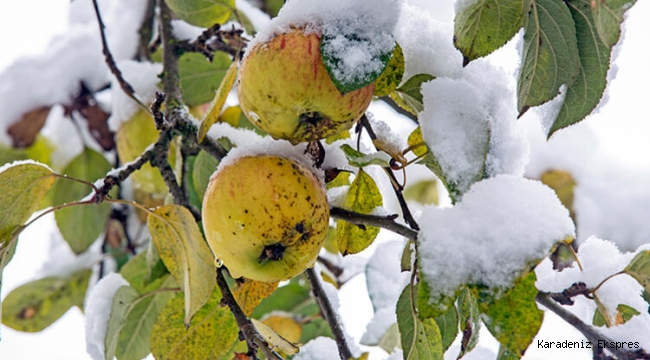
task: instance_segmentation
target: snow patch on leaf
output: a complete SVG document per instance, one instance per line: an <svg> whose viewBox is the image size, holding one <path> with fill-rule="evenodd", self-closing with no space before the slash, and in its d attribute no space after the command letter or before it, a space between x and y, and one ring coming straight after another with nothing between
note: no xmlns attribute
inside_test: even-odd
<svg viewBox="0 0 650 360"><path fill-rule="evenodd" d="M455 207L444 209L433 207L425 207L419 222L423 226L419 236L420 268L427 283L435 286L430 297L435 301L444 295L452 296L458 287L467 283L480 283L490 287L507 288L532 262L544 258L556 242L574 234L574 227L567 210L563 207L553 191L539 182L508 175L500 175L475 184Z"/></svg>
<svg viewBox="0 0 650 360"><path fill-rule="evenodd" d="M91 290L85 305L86 323L85 331L86 335L86 348L89 355L95 360L104 359L104 348L106 332L114 295L120 287L130 285L119 273L110 273L100 280Z"/></svg>

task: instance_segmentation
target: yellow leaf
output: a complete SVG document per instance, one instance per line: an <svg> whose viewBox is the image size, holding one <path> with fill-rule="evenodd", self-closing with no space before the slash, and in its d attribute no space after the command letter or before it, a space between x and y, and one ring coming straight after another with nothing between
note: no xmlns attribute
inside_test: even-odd
<svg viewBox="0 0 650 360"><path fill-rule="evenodd" d="M208 300L216 285L216 267L213 256L202 236L201 232L193 216L186 208L176 205L166 205L156 209L148 216L148 227L153 241L163 262L173 277L183 288L185 303L185 324L189 325L191 318Z"/></svg>
<svg viewBox="0 0 650 360"><path fill-rule="evenodd" d="M240 106L232 106L225 109L219 118L219 122L227 123L236 128L238 128L240 119L242 112Z"/></svg>
<svg viewBox="0 0 650 360"><path fill-rule="evenodd" d="M276 332L269 326L260 321L255 319L251 319L252 323L260 334L275 351L280 351L288 355L296 354L299 350L299 347L290 342Z"/></svg>
<svg viewBox="0 0 650 360"><path fill-rule="evenodd" d="M205 137L209 129L219 118L222 109L226 101L228 95L233 86L235 81L239 62L237 61L233 61L225 75L219 87L207 113L201 123L197 137L199 143L201 143Z"/></svg>
<svg viewBox="0 0 650 360"><path fill-rule="evenodd" d="M302 334L302 328L301 324L297 322L294 318L286 315L277 313L273 313L272 315L263 318L262 321L264 324L270 327L279 335L288 341L295 344L299 342Z"/></svg>
<svg viewBox="0 0 650 360"><path fill-rule="evenodd" d="M574 191L576 184L576 182L569 172L554 169L547 171L540 176L540 181L554 190L556 193L563 206L569 210L572 219L575 219L575 215L573 207L574 197Z"/></svg>
<svg viewBox="0 0 650 360"><path fill-rule="evenodd" d="M248 279L244 279L243 282L237 282L233 292L234 297L244 313L249 316L260 302L271 294L278 286L279 282L264 282Z"/></svg>

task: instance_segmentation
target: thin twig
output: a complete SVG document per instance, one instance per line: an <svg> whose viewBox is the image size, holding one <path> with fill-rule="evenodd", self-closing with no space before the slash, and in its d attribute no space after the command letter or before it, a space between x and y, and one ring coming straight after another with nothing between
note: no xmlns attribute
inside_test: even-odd
<svg viewBox="0 0 650 360"><path fill-rule="evenodd" d="M340 358L343 360L347 360L354 357L347 343L343 329L341 324L339 323L336 311L333 308L329 299L326 295L316 272L312 268L306 270L305 273L310 282L314 296L321 310L331 329L339 351Z"/></svg>
<svg viewBox="0 0 650 360"><path fill-rule="evenodd" d="M394 232L407 238L416 241L418 234L418 232L394 221L397 216L396 215L382 216L362 214L336 207L331 207L330 212L331 216L351 223L357 225L368 225L380 227Z"/></svg>
<svg viewBox="0 0 650 360"><path fill-rule="evenodd" d="M257 331L253 324L242 310L236 301L227 283L223 273L225 270L223 267L217 270L217 282L222 294L222 304L227 305L235 318L241 333L248 346L249 352L247 355L253 359L258 359L257 354L257 350L258 348L263 351L267 359L276 360L282 360L281 356L270 348L268 343L264 339Z"/></svg>
<svg viewBox="0 0 650 360"><path fill-rule="evenodd" d="M389 177L391 181L392 186L401 209L403 217L406 223L414 230L419 230L419 226L413 217L407 204L402 193L403 188L399 184L391 168L389 167L384 167L385 172ZM360 123L366 130L372 141L378 139L372 128L368 119L365 114L360 118Z"/></svg>
<svg viewBox="0 0 650 360"><path fill-rule="evenodd" d="M116 64L112 54L109 49L105 34L105 26L102 19L97 2L97 0L93 0L93 4L99 27L105 61L111 72L116 78L122 89L128 96L146 111L150 112L149 108L139 99L138 99L132 86L125 80Z"/></svg>

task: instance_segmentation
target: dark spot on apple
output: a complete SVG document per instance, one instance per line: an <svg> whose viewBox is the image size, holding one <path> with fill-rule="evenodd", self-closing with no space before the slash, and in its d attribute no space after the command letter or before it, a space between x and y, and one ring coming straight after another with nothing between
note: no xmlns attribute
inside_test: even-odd
<svg viewBox="0 0 650 360"><path fill-rule="evenodd" d="M284 245L277 243L271 244L264 247L258 259L260 263L266 260L275 261L281 260L283 254L286 249Z"/></svg>

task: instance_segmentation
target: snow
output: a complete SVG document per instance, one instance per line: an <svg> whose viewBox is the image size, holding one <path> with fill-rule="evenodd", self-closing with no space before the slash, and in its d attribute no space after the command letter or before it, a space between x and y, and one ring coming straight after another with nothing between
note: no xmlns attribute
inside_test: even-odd
<svg viewBox="0 0 650 360"><path fill-rule="evenodd" d="M487 176L494 176L498 174L509 174L521 176L528 158L528 146L525 141L524 132L516 121L514 83L502 70L492 65L485 59L480 59L473 62L450 78L437 78L422 85L424 109L419 117L424 140L439 163L448 182L457 188L461 194L467 191L473 182L481 178L484 170Z"/></svg>
<svg viewBox="0 0 650 360"><path fill-rule="evenodd" d="M396 304L391 304L394 306L385 307L376 312L371 320L366 327L366 331L360 340L361 344L372 345L377 345L391 325L395 324L397 320L394 305Z"/></svg>
<svg viewBox="0 0 650 360"><path fill-rule="evenodd" d="M21 58L0 74L0 106L3 110L0 114L0 128L4 129L19 119L24 113L37 107L70 102L79 90L80 81L93 90L99 89L109 81L109 72L102 54L101 41L96 21L89 20L94 11L91 2L86 1L72 9L70 26L68 32L53 39L45 52L39 56ZM137 32L142 16L146 1L121 0L109 2L100 2L100 7L105 25L110 49L116 61L129 58L134 54L138 40ZM10 140L4 131L0 131L0 144L9 144Z"/></svg>
<svg viewBox="0 0 650 360"><path fill-rule="evenodd" d="M453 17L441 21L433 18L431 14L420 7L404 5L396 27L395 38L402 48L405 60L405 71L403 77L403 82L417 74L423 73L430 74L436 77L449 77L462 68L462 54L453 46Z"/></svg>
<svg viewBox="0 0 650 360"><path fill-rule="evenodd" d="M425 208L419 222L423 226L418 239L420 256L421 272L425 280L432 288L431 299L434 303L442 295L452 296L460 285L467 283L481 283L490 287L507 288L523 272L530 262L544 258L556 242L573 235L574 229L567 210L563 207L552 190L539 182L508 175L499 175L475 184L454 208L442 209L433 206Z"/></svg>
<svg viewBox="0 0 650 360"><path fill-rule="evenodd" d="M246 17L250 20L254 28L258 31L263 28L268 24L271 19L268 15L259 9L253 6L246 0L236 0L235 2L237 10L243 12Z"/></svg>
<svg viewBox="0 0 650 360"><path fill-rule="evenodd" d="M157 89L157 85L160 80L158 76L162 71L162 64L158 63L139 62L131 60L125 60L117 63L118 67L122 73L122 76L133 88L137 97L145 104L153 102ZM111 87L112 89L112 102L111 115L108 120L109 128L113 131L117 131L122 123L132 118L142 108L122 90L116 78L112 77Z"/></svg>
<svg viewBox="0 0 650 360"><path fill-rule="evenodd" d="M86 349L89 355L95 360L104 359L104 340L106 333L114 295L120 287L130 285L119 273L110 273L100 280L91 290L85 305L86 323L85 331L86 335Z"/></svg>
<svg viewBox="0 0 650 360"><path fill-rule="evenodd" d="M410 272L401 272L400 262L404 246L404 241L391 241L379 245L368 261L365 272L368 292L376 312L388 307L394 310L394 306L402 291L409 282L410 276Z"/></svg>
<svg viewBox="0 0 650 360"><path fill-rule="evenodd" d="M4 172L5 171L10 168L14 167L28 164L31 165L37 165L41 166L45 168L51 172L53 172L51 168L45 164L29 159L25 159L27 160L20 160L14 161L10 163L6 163L0 166L0 173Z"/></svg>
<svg viewBox="0 0 650 360"><path fill-rule="evenodd" d="M334 339L327 337L320 336L307 342L305 345L301 346L300 351L293 359L296 360L330 360L334 358L338 358L338 348ZM350 349L353 355L357 357L361 354L359 349L355 346L353 340L352 343L348 337L347 340Z"/></svg>

